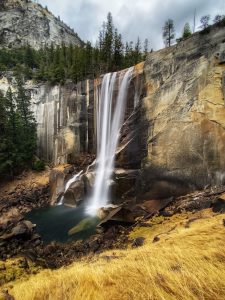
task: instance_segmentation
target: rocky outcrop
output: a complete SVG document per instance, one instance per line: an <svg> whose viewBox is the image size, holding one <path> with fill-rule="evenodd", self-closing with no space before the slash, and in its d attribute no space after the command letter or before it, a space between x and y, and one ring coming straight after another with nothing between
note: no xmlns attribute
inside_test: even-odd
<svg viewBox="0 0 225 300"><path fill-rule="evenodd" d="M142 103L143 113L142 118L148 123L146 144L147 154L142 164L143 180L142 193L145 199L151 199L157 197L167 197L171 195L184 194L188 191L203 188L209 186L225 184L225 117L224 78L225 64L221 58L225 52L224 28L212 27L209 34L198 33L173 47L164 49L150 54L147 59L144 69L147 93Z"/></svg>
<svg viewBox="0 0 225 300"><path fill-rule="evenodd" d="M39 4L29 0L2 0L0 6L0 47L19 47L28 44L35 49L39 49L44 46L52 43L55 45L61 45L61 43L77 45L82 45L83 43L76 33L58 18L57 18L46 8L44 8Z"/></svg>
<svg viewBox="0 0 225 300"><path fill-rule="evenodd" d="M39 141L38 146L38 155L47 161L52 162L56 165L60 163L73 163L76 161L77 157L84 153L88 154L93 152L95 136L93 120L94 110L94 98L91 94L93 90L93 82L91 81L87 80L77 84L68 83L63 86L32 85L29 87L34 105L35 116L38 124L38 137Z"/></svg>
<svg viewBox="0 0 225 300"><path fill-rule="evenodd" d="M225 69L224 56L225 50L224 35L225 29L221 27L212 27L208 34L198 33L172 47L155 52L149 54L145 63L137 65L129 87L125 121L122 128L120 143L116 153L115 173L113 177L112 191L114 202L130 200L141 202L156 199L166 199L209 186L225 184L225 159L224 155L225 145ZM87 80L76 84L68 81L64 86L51 86L27 82L27 89L30 90L34 105L34 110L38 126L38 156L56 165L60 163L72 163L84 170L82 160L87 156L90 164L93 160L96 150L96 105L98 90L101 83L101 78L94 80ZM90 191L93 184L94 173L92 168L82 179L79 185L75 183L75 189L81 199L82 194L87 195ZM0 82L0 89L5 90L10 83L4 76ZM68 201L77 204L69 190L68 195Z"/></svg>
<svg viewBox="0 0 225 300"><path fill-rule="evenodd" d="M115 182L112 186L114 203L131 199L137 202L141 202L156 199L167 199L173 196L177 196L210 186L225 184L225 160L224 156L225 144L225 86L224 82L225 66L223 59L225 51L224 34L225 28L212 27L208 34L198 33L172 47L148 54L147 62L136 67L135 74L130 85L125 121L121 133L121 139L117 152L115 173L113 178ZM95 108L95 96L90 102ZM95 128L95 120L92 119L91 128ZM90 100L90 95L95 95L95 87L94 92L87 94ZM136 94L139 100L135 104ZM96 81L93 86L96 87Z"/></svg>

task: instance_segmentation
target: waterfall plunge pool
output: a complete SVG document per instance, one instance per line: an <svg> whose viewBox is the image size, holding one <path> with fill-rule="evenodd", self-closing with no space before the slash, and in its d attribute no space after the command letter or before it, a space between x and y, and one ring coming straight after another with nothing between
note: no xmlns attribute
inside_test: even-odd
<svg viewBox="0 0 225 300"><path fill-rule="evenodd" d="M68 207L68 206L61 205L59 206L49 206L49 207L32 210L31 212L26 215L26 219L30 221L34 224L36 224L36 232L41 236L43 241L47 243L54 241L61 242L63 243L75 240L84 240L97 233L96 229L96 225L99 223L99 219L96 217L91 217L87 215L86 211L86 207L82 206L75 208ZM70 235L69 233L70 229L72 231Z"/></svg>
<svg viewBox="0 0 225 300"><path fill-rule="evenodd" d="M110 202L109 195L109 186L107 183L113 174L115 155L119 140L120 133L120 129L123 124L129 85L133 72L134 68L130 67L126 72L119 75L119 90L117 95L115 95L115 87L117 76L117 72L105 74L103 78L101 88L98 94L98 104L96 112L97 124L97 161L96 176L93 188L93 193L89 201L88 210L83 205L76 208L71 208L61 205L35 210L28 214L27 217L31 222L37 225L37 231L45 242L57 241L61 242L65 242L73 240L85 239L96 233L96 226L100 220L94 216L97 209L102 207L106 207ZM70 179L65 186L65 192L70 188L71 184L78 180L83 171L82 171ZM64 203L64 197L61 197L60 204ZM114 103L115 98L116 102Z"/></svg>

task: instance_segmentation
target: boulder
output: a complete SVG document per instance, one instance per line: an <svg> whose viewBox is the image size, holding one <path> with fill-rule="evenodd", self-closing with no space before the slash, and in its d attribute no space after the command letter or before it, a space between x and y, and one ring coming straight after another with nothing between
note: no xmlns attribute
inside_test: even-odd
<svg viewBox="0 0 225 300"><path fill-rule="evenodd" d="M84 183L85 193L86 195L90 195L92 191L94 184L95 176L95 172L93 171L90 171L86 172L83 176Z"/></svg>
<svg viewBox="0 0 225 300"><path fill-rule="evenodd" d="M222 51L219 55L219 62L220 64L224 64L225 62L225 51Z"/></svg>
<svg viewBox="0 0 225 300"><path fill-rule="evenodd" d="M68 235L73 235L80 232L85 231L92 228L96 226L99 221L100 220L96 217L90 217L83 219L81 222L74 227L69 230Z"/></svg>
<svg viewBox="0 0 225 300"><path fill-rule="evenodd" d="M122 201L123 203L125 199L129 199L136 196L138 188L138 186L140 182L140 170L134 170L118 168L114 170L114 178L115 186L113 186L112 195L113 193L113 202L114 204L118 204Z"/></svg>
<svg viewBox="0 0 225 300"><path fill-rule="evenodd" d="M142 246L144 244L145 238L143 237L138 237L136 238L135 238L132 244L132 247L135 248Z"/></svg>
<svg viewBox="0 0 225 300"><path fill-rule="evenodd" d="M68 190L65 192L64 197L64 205L72 206L74 207L78 205L84 198L84 183L82 179L77 181L73 183L72 183Z"/></svg>
<svg viewBox="0 0 225 300"><path fill-rule="evenodd" d="M122 205L118 206L114 206L103 208L100 209L98 213L99 214L102 216L102 219L98 225L99 226L107 227L113 224L121 224L119 223L126 224L131 224L135 222L135 216L133 212L127 208L123 207Z"/></svg>
<svg viewBox="0 0 225 300"><path fill-rule="evenodd" d="M213 212L218 213L224 213L225 211L225 200L220 198L216 200L212 205Z"/></svg>
<svg viewBox="0 0 225 300"><path fill-rule="evenodd" d="M143 204L138 205L149 214L154 214L158 212L166 207L172 202L173 198L169 198L169 199L156 200L152 200L144 201Z"/></svg>
<svg viewBox="0 0 225 300"><path fill-rule="evenodd" d="M62 171L64 170L56 169L52 169L50 175L49 179L50 191L50 202L53 206L55 204L64 191L64 189L65 173Z"/></svg>
<svg viewBox="0 0 225 300"><path fill-rule="evenodd" d="M27 239L31 237L33 230L33 228L36 226L29 221L23 221L19 223L14 227L13 227L9 233L6 233L1 236L0 235L0 240L8 240L14 238L18 238Z"/></svg>

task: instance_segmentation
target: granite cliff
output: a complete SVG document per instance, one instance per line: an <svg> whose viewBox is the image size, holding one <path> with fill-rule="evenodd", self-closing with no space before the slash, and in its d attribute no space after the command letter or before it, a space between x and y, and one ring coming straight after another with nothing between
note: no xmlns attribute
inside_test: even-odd
<svg viewBox="0 0 225 300"><path fill-rule="evenodd" d="M113 190L115 202L119 199L132 199L136 202L158 198L167 198L171 196L184 194L208 186L221 185L225 183L225 160L224 156L225 144L225 61L224 57L225 49L224 28L213 26L208 34L198 33L172 47L148 54L147 61L142 64L137 65L129 89L129 97L127 105L125 122L121 132L121 138L117 153L116 166L114 177L116 183ZM34 110L38 124L38 134L39 140L38 155L48 161L52 162L56 165L60 163L75 163L78 156L95 155L96 142L95 127L96 122L95 118L96 94L101 78L94 80L87 80L76 84L68 81L64 86L52 86L27 82L27 88L30 90L34 105ZM6 77L1 77L0 88L6 90L10 82ZM82 185L85 193L90 183L86 177Z"/></svg>
<svg viewBox="0 0 225 300"><path fill-rule="evenodd" d="M35 49L39 49L44 46L52 43L55 45L61 45L63 42L67 45L71 44L81 46L83 43L76 33L62 21L54 16L47 8L44 8L39 4L29 0L2 0L0 3L0 47L6 47L13 48L22 46L28 44Z"/></svg>
<svg viewBox="0 0 225 300"><path fill-rule="evenodd" d="M148 123L147 144L147 154L143 162L143 167L146 171L146 191L149 197L154 197L154 190L158 196L161 192L163 197L170 191L178 191L179 186L184 193L184 189L201 189L206 186L221 185L225 183L225 161L224 157L225 143L225 63L224 55L225 49L224 28L212 27L209 34L199 33L171 48L167 48L149 55L144 68L147 96L143 100L144 115Z"/></svg>

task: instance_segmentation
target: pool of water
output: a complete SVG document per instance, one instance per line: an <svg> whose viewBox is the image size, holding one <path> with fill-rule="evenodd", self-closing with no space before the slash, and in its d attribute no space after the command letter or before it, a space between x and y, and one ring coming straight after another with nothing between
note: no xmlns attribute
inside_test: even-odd
<svg viewBox="0 0 225 300"><path fill-rule="evenodd" d="M72 208L62 205L60 206L53 206L45 208L37 209L32 211L26 215L26 219L30 220L32 223L36 224L36 230L41 236L44 242L48 243L52 241L65 242L76 240L82 240L86 239L92 235L96 233L96 226L98 222L97 218L90 218L85 212L85 207L81 206L77 208ZM76 230L71 232L70 230L76 226L80 227L79 228L79 232Z"/></svg>

